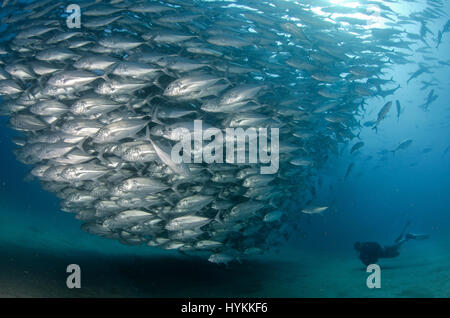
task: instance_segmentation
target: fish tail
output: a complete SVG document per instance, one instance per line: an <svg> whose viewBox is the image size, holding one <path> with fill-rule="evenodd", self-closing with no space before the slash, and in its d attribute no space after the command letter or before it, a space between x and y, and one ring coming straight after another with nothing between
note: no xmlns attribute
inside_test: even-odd
<svg viewBox="0 0 450 318"><path fill-rule="evenodd" d="M136 112L132 105L131 106L131 101L127 103L126 106L129 111L135 114L136 114Z"/></svg>
<svg viewBox="0 0 450 318"><path fill-rule="evenodd" d="M157 116L158 114L158 110L159 110L157 106L156 106L153 111L152 115L151 116L151 121L155 123L160 125L164 125L164 123L159 120Z"/></svg>
<svg viewBox="0 0 450 318"><path fill-rule="evenodd" d="M182 198L182 196L178 190L177 188L179 184L178 185L177 183L173 185L170 189L180 198Z"/></svg>
<svg viewBox="0 0 450 318"><path fill-rule="evenodd" d="M84 143L86 142L87 138L83 138L77 145L77 147L82 153L87 154L86 150L84 148Z"/></svg>
<svg viewBox="0 0 450 318"><path fill-rule="evenodd" d="M375 130L376 133L378 133L378 128L379 127L376 126L372 127L372 130Z"/></svg>
<svg viewBox="0 0 450 318"><path fill-rule="evenodd" d="M150 129L148 125L146 126L145 135L145 140L150 141L153 145L153 142L150 137Z"/></svg>
<svg viewBox="0 0 450 318"><path fill-rule="evenodd" d="M220 218L221 214L220 216L221 211L219 210L214 218L214 220L220 224L223 224L223 222Z"/></svg>
<svg viewBox="0 0 450 318"><path fill-rule="evenodd" d="M279 208L278 207L273 201L275 199L271 198L269 201L269 205L275 208Z"/></svg>
<svg viewBox="0 0 450 318"><path fill-rule="evenodd" d="M103 156L103 153L99 153L96 157L101 163L106 163L106 162Z"/></svg>
<svg viewBox="0 0 450 318"><path fill-rule="evenodd" d="M105 72L104 71L103 75L99 76L99 78L101 78L107 82L110 82L110 79L107 73Z"/></svg>

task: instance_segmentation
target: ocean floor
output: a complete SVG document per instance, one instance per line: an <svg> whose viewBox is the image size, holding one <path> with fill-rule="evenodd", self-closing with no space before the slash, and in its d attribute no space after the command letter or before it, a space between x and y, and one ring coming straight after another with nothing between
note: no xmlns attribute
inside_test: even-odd
<svg viewBox="0 0 450 318"><path fill-rule="evenodd" d="M367 274L352 250L331 251L301 247L285 247L277 254L257 257L227 266L218 266L202 259L146 247L127 247L115 242L91 236L78 230L64 231L48 221L48 228L39 225L31 218L24 223L0 213L0 297L307 297L450 297L450 250L444 247L449 243L437 239L407 244L399 258L382 261L381 266L381 289L369 290L366 285ZM69 290L66 286L66 269L69 264L78 264L81 268L82 289Z"/></svg>

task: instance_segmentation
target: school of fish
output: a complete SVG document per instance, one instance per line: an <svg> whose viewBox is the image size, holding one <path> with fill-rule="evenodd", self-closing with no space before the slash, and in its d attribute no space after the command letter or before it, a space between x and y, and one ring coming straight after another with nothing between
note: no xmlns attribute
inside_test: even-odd
<svg viewBox="0 0 450 318"><path fill-rule="evenodd" d="M332 13L360 13L371 17L374 3L379 9L379 19L414 23L434 14L439 16L440 0L430 1L431 6L418 17L400 17L382 2L363 0L357 9L336 5L321 0L291 1L278 0L214 1L180 0L150 1L113 0L95 1L36 0L30 3L3 1L1 37L5 39L0 44L0 113L9 117L9 125L22 134L14 140L18 160L32 166L31 175L40 180L41 186L61 199L61 208L83 222L82 229L89 233L116 240L124 244L156 246L185 253L204 253L212 263L226 263L244 255L261 253L280 242L281 238L302 214L322 213L328 207L311 207L311 180L331 156L339 155L340 146L355 138L361 126L359 118L368 98L392 96L398 87L394 81L383 77L384 70L394 63L408 63L404 50L410 45L399 28L367 28L368 20L342 17L333 19ZM172 146L181 139L177 127L193 134L193 121L200 118L205 126L225 128L274 127L279 128L279 170L274 174L260 174L260 164L237 164L175 163L170 157ZM81 28L68 28L66 8L74 2L81 8ZM390 101L371 125L376 130L392 106ZM330 18L314 13L312 7L320 7ZM352 149L352 154L365 145L359 141ZM431 92L426 107L436 98ZM397 101L399 116L402 107Z"/></svg>

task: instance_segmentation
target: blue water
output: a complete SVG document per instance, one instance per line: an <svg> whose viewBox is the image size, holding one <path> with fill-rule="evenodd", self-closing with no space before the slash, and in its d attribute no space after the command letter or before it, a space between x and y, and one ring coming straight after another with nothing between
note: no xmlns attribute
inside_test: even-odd
<svg viewBox="0 0 450 318"><path fill-rule="evenodd" d="M450 152L444 156L444 151L450 144L450 76L447 67L436 68L432 74L406 84L408 74L417 70L417 65L396 66L390 71L401 86L394 96L370 99L363 122L376 119L377 112L388 100L399 99L405 110L398 121L394 107L376 134L371 128L363 128L360 137L366 144L358 153L349 154L355 139L339 157L333 157L320 173L322 184L317 187L317 203L331 206L325 214L302 218L300 231L292 234L289 242L267 254L225 267L212 264L203 259L143 246L136 247L124 246L117 242L90 235L80 230L81 223L71 215L60 211L58 198L42 190L38 182L23 180L30 168L15 160L11 138L17 134L6 127L6 117L0 117L0 276L0 296L87 297L224 296L309 297L450 297ZM430 234L429 240L407 242L398 258L381 260L382 288L377 290L369 290L365 284L367 275L353 248L354 241L374 241L384 244L391 244L409 219L412 223L409 231ZM83 275L83 289L71 291L65 287L66 266L73 263L80 264ZM426 113L420 107L431 89L421 90L420 80L433 78L439 79L438 99ZM450 49L450 37L447 33L442 44L433 54L441 60L447 60ZM411 147L395 154L379 155L380 150L394 150L399 143L408 138L413 140ZM349 178L343 179L350 161L356 164ZM427 26L436 33L446 19ZM412 58L420 62L422 57L415 54ZM426 148L432 148L430 153L421 153Z"/></svg>

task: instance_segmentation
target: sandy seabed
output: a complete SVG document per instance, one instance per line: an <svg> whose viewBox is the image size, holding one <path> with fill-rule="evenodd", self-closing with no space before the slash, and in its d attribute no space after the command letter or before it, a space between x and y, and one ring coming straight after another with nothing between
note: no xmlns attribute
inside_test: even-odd
<svg viewBox="0 0 450 318"><path fill-rule="evenodd" d="M356 258L353 251L343 252L310 251L287 248L274 255L258 257L228 266L218 266L201 259L153 249L143 255L132 250L128 253L114 253L101 248L95 252L90 248L81 248L77 242L59 240L54 243L42 241L37 234L34 240L24 240L15 243L2 238L0 242L0 297L307 297L450 297L450 252L432 251L425 243L412 244L404 250L399 258L381 261L381 289L372 290L367 288L366 281L368 274ZM82 289L71 289L66 288L66 267L70 264L78 264L81 268Z"/></svg>

